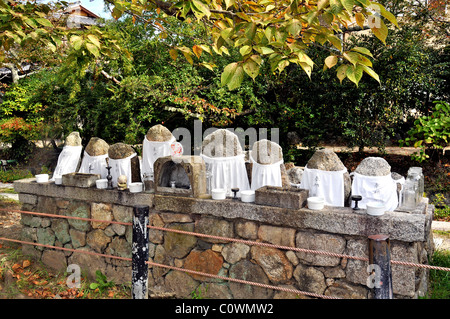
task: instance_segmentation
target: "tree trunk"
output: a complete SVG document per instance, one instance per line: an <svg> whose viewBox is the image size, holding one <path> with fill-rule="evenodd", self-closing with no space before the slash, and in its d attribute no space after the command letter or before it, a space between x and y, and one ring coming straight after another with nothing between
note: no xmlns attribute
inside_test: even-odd
<svg viewBox="0 0 450 319"><path fill-rule="evenodd" d="M12 63L3 63L3 66L11 70L12 80L13 83L18 83L19 78L18 71L14 64Z"/></svg>

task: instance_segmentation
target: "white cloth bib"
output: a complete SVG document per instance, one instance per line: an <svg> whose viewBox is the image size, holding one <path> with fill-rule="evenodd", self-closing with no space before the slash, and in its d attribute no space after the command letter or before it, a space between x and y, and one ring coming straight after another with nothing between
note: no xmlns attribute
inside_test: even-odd
<svg viewBox="0 0 450 319"><path fill-rule="evenodd" d="M167 156L171 155L170 150L170 145L176 141L174 137L169 141L164 142L160 142L150 141L144 136L142 155L141 166L141 172L143 179L151 179L149 178L153 173L153 167L155 162L158 158Z"/></svg>
<svg viewBox="0 0 450 319"><path fill-rule="evenodd" d="M252 176L251 189L255 190L264 186L272 186L281 187L282 185L281 170L280 166L283 162L283 160L276 162L277 163L263 165L258 163L252 158L251 154L249 154L249 158L252 164Z"/></svg>
<svg viewBox="0 0 450 319"><path fill-rule="evenodd" d="M111 167L111 171L110 173L112 177L112 181L113 187L117 187L117 180L120 175L125 175L127 178L127 186L132 182L131 161L133 157L137 156L137 153L133 153L133 154L125 158L121 159L113 159L109 158L109 164Z"/></svg>
<svg viewBox="0 0 450 319"><path fill-rule="evenodd" d="M98 174L100 175L102 179L105 179L108 173L106 167L107 167L106 158L108 158L108 154L101 155L95 156L90 156L85 150L83 153L83 158L80 166L79 173Z"/></svg>
<svg viewBox="0 0 450 319"><path fill-rule="evenodd" d="M81 156L82 146L73 146L65 145L62 151L59 155L57 164L54 171L52 178L49 180L54 181L56 177L60 177L65 174L72 173L76 172L77 167Z"/></svg>
<svg viewBox="0 0 450 319"><path fill-rule="evenodd" d="M353 176L352 189L352 195L362 195L362 200L358 203L358 207L365 209L367 204L368 203L373 202L384 203L386 211L394 211L398 206L397 183L392 179L391 174L384 176L366 176L354 172L350 174ZM352 207L354 207L354 202L352 202Z"/></svg>
<svg viewBox="0 0 450 319"><path fill-rule="evenodd" d="M211 189L220 188L226 189L229 196L231 193L231 188L240 188L236 196L240 196L240 191L250 189L247 173L245 165L244 154L230 157L220 157L214 158L201 154L201 156L205 162L207 169L212 175L211 180Z"/></svg>
<svg viewBox="0 0 450 319"><path fill-rule="evenodd" d="M327 206L344 207L345 198L344 197L344 174L348 171L345 169L338 171L327 171L316 169L310 169L306 166L303 173L300 188L307 189L309 190L309 196L312 197L314 196L323 197Z"/></svg>

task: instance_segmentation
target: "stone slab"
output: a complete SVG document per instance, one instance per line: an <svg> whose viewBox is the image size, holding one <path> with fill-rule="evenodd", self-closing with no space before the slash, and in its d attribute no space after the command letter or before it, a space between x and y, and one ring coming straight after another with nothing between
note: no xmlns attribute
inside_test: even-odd
<svg viewBox="0 0 450 319"><path fill-rule="evenodd" d="M111 203L125 206L148 205L158 211L216 216L231 219L241 219L270 224L276 226L291 227L299 229L309 229L344 235L369 236L380 233L389 235L391 240L398 240L408 242L421 241L425 242L430 231L433 212L433 206L424 201L418 207L423 213L393 212L387 212L382 216L368 216L365 209L355 212L349 207L326 207L318 212L306 208L292 209L260 205L227 199L223 200L201 199L189 197L171 196L144 192L140 193L131 193L127 191L109 190L90 188L71 187L56 185L52 182L41 184L36 183L34 178L14 181L14 187L17 192L41 196L47 196L95 202Z"/></svg>
<svg viewBox="0 0 450 319"><path fill-rule="evenodd" d="M304 189L292 188L287 189L280 187L269 186L265 186L260 188L255 191L255 203L259 205L263 205L270 206L293 209L299 209L305 207L309 191Z"/></svg>
<svg viewBox="0 0 450 319"><path fill-rule="evenodd" d="M74 173L70 173L62 175L62 185L67 186L72 186L79 187L88 188L92 187L96 185L96 180L101 178L102 177L98 174Z"/></svg>
<svg viewBox="0 0 450 319"><path fill-rule="evenodd" d="M68 198L72 200L83 200L93 202L99 202L116 204L126 206L144 205L153 206L153 194L149 192L132 193L127 190L123 191L120 191L116 189L111 190L92 188L73 187L71 186L57 185L53 182L43 183L41 184L36 182L35 178L25 179L14 181L14 190L20 194L30 194L40 196L44 196L60 198Z"/></svg>
<svg viewBox="0 0 450 319"><path fill-rule="evenodd" d="M207 199L183 198L184 197L154 195L155 210L192 214L209 215L233 219L244 219L278 226L291 227L299 229L309 229L345 235L368 236L381 233L389 235L391 240L399 240L408 242L425 241L431 228L432 212L423 205L424 213L420 214L414 214L402 212L387 212L382 216L373 216L367 215L366 210L361 210L357 213L347 207L326 207L320 211L316 211L305 208L295 210L291 209L259 205L252 203L245 203L228 199L219 201Z"/></svg>

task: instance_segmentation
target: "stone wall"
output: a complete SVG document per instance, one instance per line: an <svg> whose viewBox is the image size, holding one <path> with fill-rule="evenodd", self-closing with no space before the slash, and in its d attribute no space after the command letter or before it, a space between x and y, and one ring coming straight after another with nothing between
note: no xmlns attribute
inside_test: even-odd
<svg viewBox="0 0 450 319"><path fill-rule="evenodd" d="M38 184L32 179L25 179L14 183L24 210L90 218L131 222L134 205L150 205L150 225L197 232L212 235L264 242L286 246L320 250L361 257L368 257L368 236L380 233L387 234L390 238L392 259L417 263L426 263L433 250L431 228L432 212L433 208L425 198L415 212L388 212L380 217L368 216L363 209L357 214L349 208L326 208L321 211L313 211L305 208L296 210L259 205L230 200L219 201L113 190L87 189L55 185L51 182L46 184ZM366 271L367 263L358 260L317 255L191 236L168 232L150 230L150 258L153 262L278 286L343 298L371 298L371 291L366 285L368 275ZM23 215L22 239L40 243L131 258L131 226L116 225L65 219L35 217L31 215ZM149 295L191 298L192 293L200 293L203 298L306 298L288 293L209 278L204 278L178 271L152 267L149 272ZM95 270L101 270L109 279L119 283L131 282L131 262L78 253L41 248L24 245L24 252L58 270L65 271L68 264L78 264L91 278L95 278ZM422 269L393 265L393 289L395 298L416 298L427 291L428 272Z"/></svg>

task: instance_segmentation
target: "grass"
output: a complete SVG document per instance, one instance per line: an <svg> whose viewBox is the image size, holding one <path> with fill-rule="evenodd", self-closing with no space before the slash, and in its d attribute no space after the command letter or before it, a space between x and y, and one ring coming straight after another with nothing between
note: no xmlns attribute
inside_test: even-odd
<svg viewBox="0 0 450 319"><path fill-rule="evenodd" d="M430 286L428 294L425 298L430 299L450 299L450 272L439 270L435 270L431 269L430 272ZM450 250L437 250L433 255L430 261L431 265L450 268Z"/></svg>

